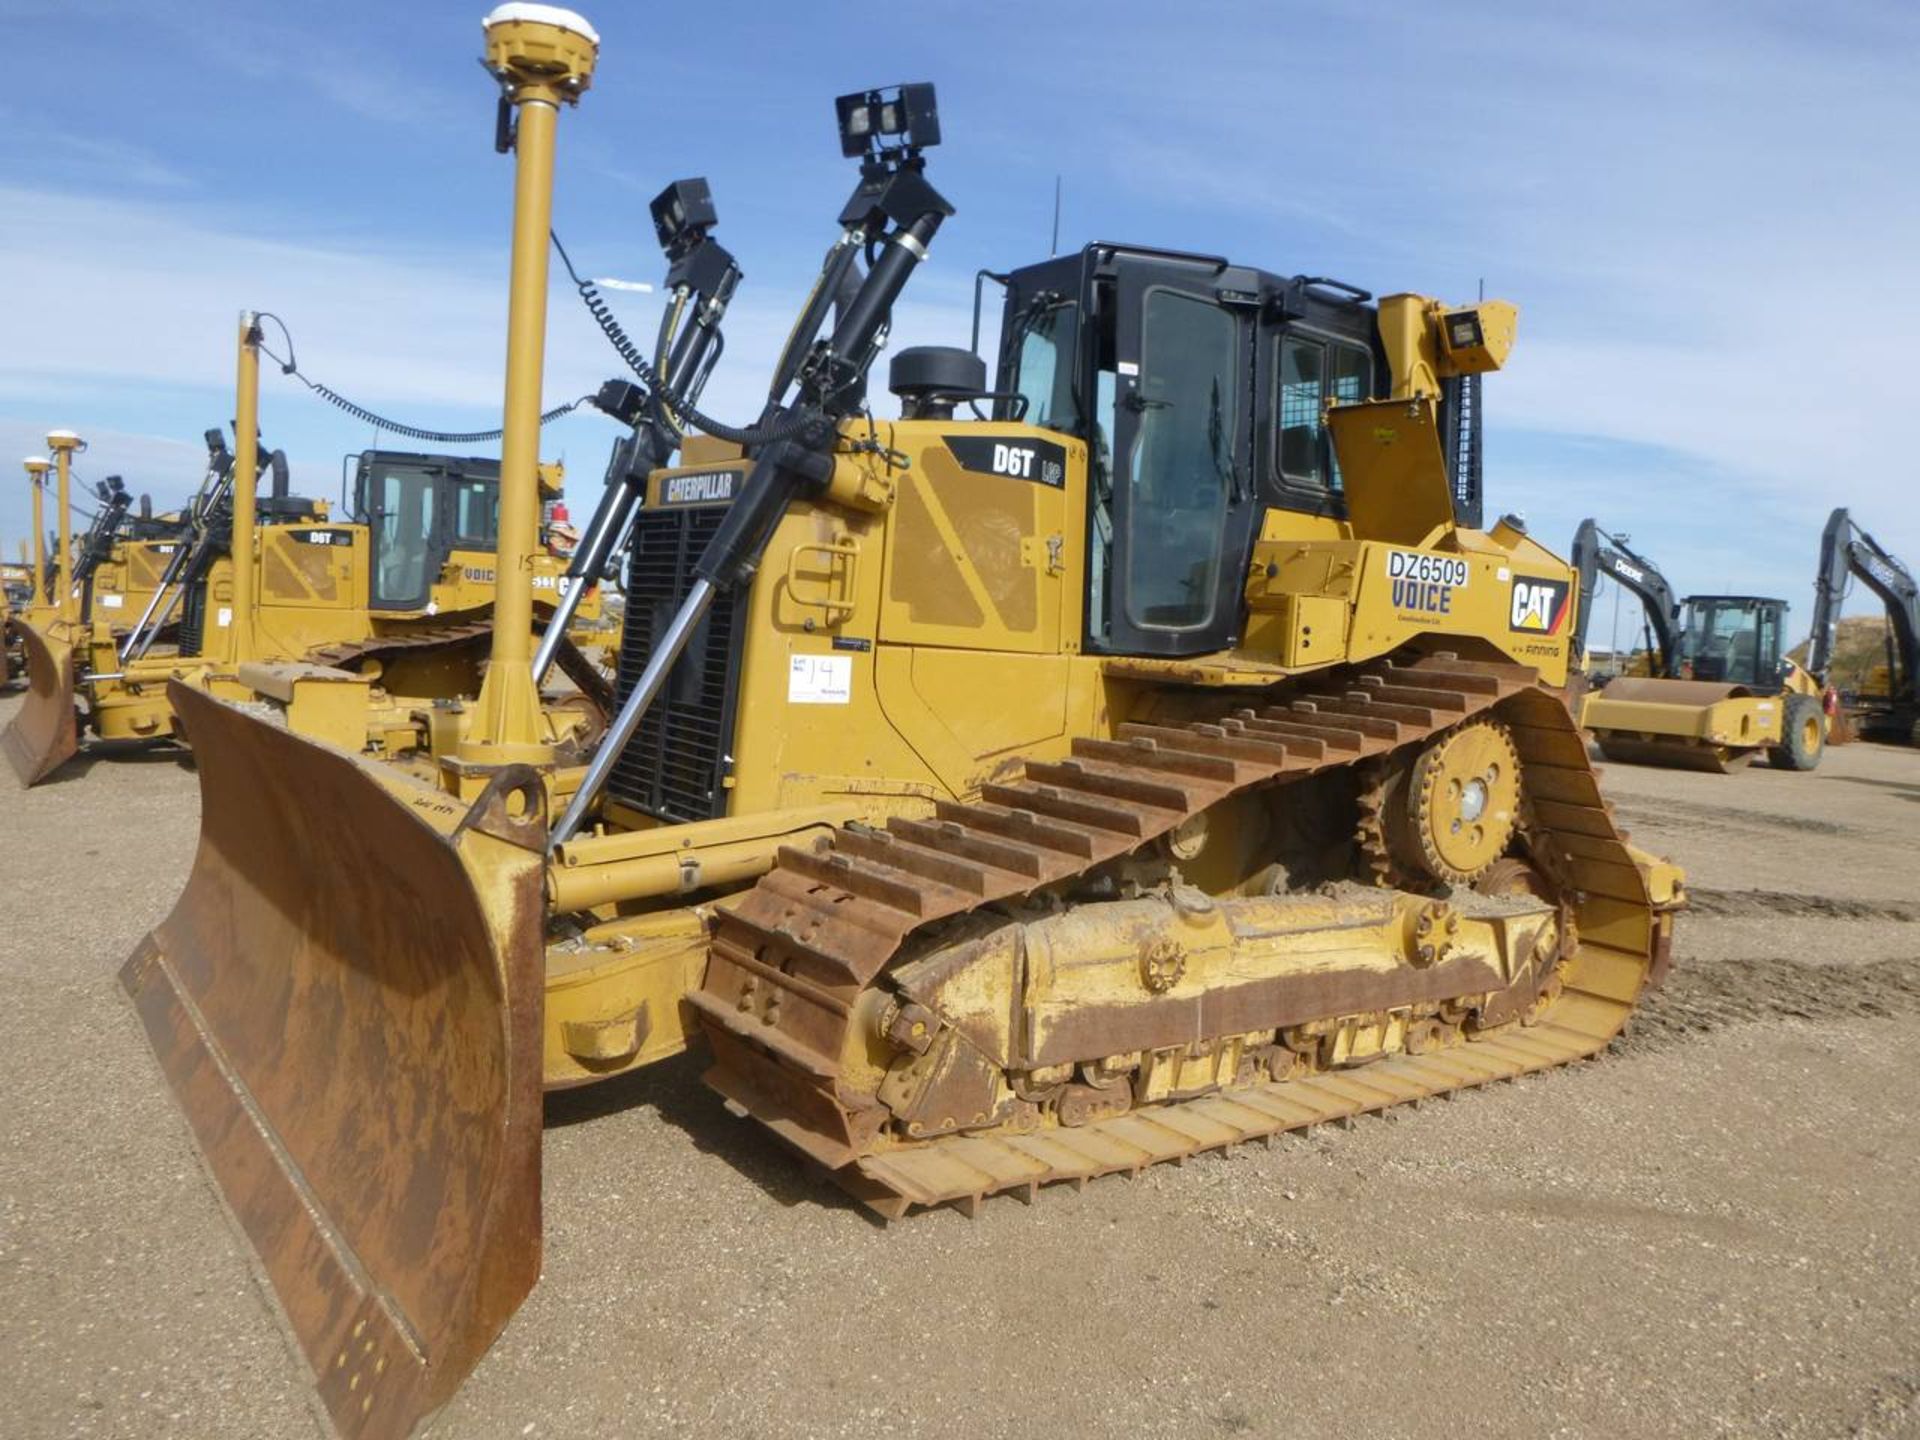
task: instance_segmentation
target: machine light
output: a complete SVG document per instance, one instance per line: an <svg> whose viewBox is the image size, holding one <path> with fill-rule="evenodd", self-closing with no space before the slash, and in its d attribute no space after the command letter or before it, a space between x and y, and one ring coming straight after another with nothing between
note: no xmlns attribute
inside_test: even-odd
<svg viewBox="0 0 1920 1440"><path fill-rule="evenodd" d="M697 177L673 182L651 202L649 208L659 242L669 260L677 260L687 253L705 237L706 230L717 223L717 213L707 179Z"/></svg>
<svg viewBox="0 0 1920 1440"><path fill-rule="evenodd" d="M897 147L912 152L938 144L941 138L934 87L930 82L881 88L842 96L835 101L843 154L852 158L881 150L886 140L897 138Z"/></svg>

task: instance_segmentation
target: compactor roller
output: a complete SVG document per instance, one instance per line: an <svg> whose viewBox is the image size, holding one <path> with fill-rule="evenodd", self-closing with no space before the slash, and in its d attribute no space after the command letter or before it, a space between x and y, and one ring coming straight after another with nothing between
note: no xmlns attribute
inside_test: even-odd
<svg viewBox="0 0 1920 1440"><path fill-rule="evenodd" d="M1655 564L1588 519L1580 525L1571 548L1581 596L1573 629L1575 662L1583 659L1594 588L1604 574L1640 599L1646 627L1645 663L1584 696L1578 713L1608 759L1722 773L1741 769L1763 752L1778 769L1814 770L1828 742L1835 707L1832 691L1781 650L1787 602L1754 596L1695 595L1681 602Z"/></svg>
<svg viewBox="0 0 1920 1440"><path fill-rule="evenodd" d="M539 1097L701 1046L718 1095L887 1217L1124 1171L1563 1063L1601 1050L1666 966L1681 877L1615 828L1567 701L1574 573L1509 519L1481 528L1480 379L1508 355L1515 311L1499 301L1462 306L1108 242L1007 274L997 380L967 351L907 349L892 362L900 419L871 418L866 384L897 299L951 210L926 175L940 123L931 85L842 96L839 135L862 173L755 424L711 421L598 310L658 408L714 437L649 476L626 534L618 713L585 765L545 746L524 584L528 536L500 532L500 615L484 689L429 778L302 735L282 717L175 685L203 777L202 838L185 894L122 974L215 1175L260 1255L342 1433L401 1435L449 1395L539 1272ZM554 120L587 86L598 43L579 16L516 3L488 20L488 60L516 117L518 182L501 489L508 512L534 485ZM666 205L654 217L670 241L701 207Z"/></svg>

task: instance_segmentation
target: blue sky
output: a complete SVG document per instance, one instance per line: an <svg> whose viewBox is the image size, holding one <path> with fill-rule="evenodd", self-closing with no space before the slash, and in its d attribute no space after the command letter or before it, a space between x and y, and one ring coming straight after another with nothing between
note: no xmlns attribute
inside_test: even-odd
<svg viewBox="0 0 1920 1440"><path fill-rule="evenodd" d="M1904 4L1314 5L1255 0L1232 4L747 5L714 0L701 6L603 4L585 11L604 37L595 89L563 121L555 224L586 271L652 280L660 267L644 205L667 179L706 174L746 277L707 409L749 412L852 178L832 137L831 97L867 85L928 78L939 85L945 137L932 173L958 208L899 312L895 343L965 341L971 273L1046 254L1055 174L1064 179L1063 247L1102 237L1213 251L1276 271L1332 274L1372 288L1471 298L1478 284L1521 305L1521 336L1507 371L1488 382L1490 498L1560 550L1583 514L1634 537L1682 590L1747 589L1786 595L1804 626L1820 525L1843 502L1896 553L1920 564L1906 419L1916 409L1904 362L1920 323L1919 8ZM54 425L89 436L82 475L117 473L170 506L196 482L200 431L231 416L231 326L243 305L284 315L306 371L389 415L452 430L497 424L511 163L491 152L493 88L476 64L482 4L0 2L18 51L61 58L0 102L0 455L34 454ZM371 433L270 373L261 421L307 493L337 494L341 455L373 442ZM554 290L547 390L550 404L590 390L618 366L567 290ZM551 428L545 453L567 458L582 509L598 485L613 427L587 416ZM0 472L0 533L10 557L27 529L25 480L11 457ZM652 326L654 299L620 300L631 328Z"/></svg>

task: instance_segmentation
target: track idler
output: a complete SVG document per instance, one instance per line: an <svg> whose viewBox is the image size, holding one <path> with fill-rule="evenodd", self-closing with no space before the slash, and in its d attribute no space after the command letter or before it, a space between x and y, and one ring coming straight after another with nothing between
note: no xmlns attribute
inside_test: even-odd
<svg viewBox="0 0 1920 1440"><path fill-rule="evenodd" d="M27 659L30 688L11 724L0 737L0 746L22 784L30 787L42 781L78 752L78 730L75 707L74 649L59 623L48 633L21 619L12 621L13 631L20 636Z"/></svg>
<svg viewBox="0 0 1920 1440"><path fill-rule="evenodd" d="M537 776L520 766L501 770L473 806L174 681L169 698L194 740L201 788L202 833L187 887L170 916L140 943L120 974L211 1171L261 1260L338 1428L349 1436L403 1436L451 1395L533 1286L541 1267L540 1194L543 796Z"/></svg>

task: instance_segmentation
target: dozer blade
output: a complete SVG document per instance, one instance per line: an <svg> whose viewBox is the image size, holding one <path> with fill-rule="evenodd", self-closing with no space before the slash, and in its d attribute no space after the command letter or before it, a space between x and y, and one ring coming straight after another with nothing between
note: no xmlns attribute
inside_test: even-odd
<svg viewBox="0 0 1920 1440"><path fill-rule="evenodd" d="M0 744L22 785L33 786L50 775L78 751L78 735L74 699L75 683L73 646L21 620L15 620L12 627L22 638L29 674L29 690L11 724L0 738Z"/></svg>
<svg viewBox="0 0 1920 1440"><path fill-rule="evenodd" d="M120 973L215 1181L258 1254L338 1430L350 1437L406 1436L453 1393L522 1301L540 1272L542 814L540 781L525 767L503 769L471 808L419 782L288 731L174 680L169 695L194 744L201 784L202 832L189 883L170 916L138 946Z"/></svg>

